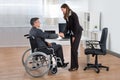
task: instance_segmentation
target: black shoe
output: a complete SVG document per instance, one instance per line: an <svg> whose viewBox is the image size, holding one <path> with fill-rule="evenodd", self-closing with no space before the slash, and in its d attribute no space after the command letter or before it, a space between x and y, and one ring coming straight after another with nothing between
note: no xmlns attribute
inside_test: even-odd
<svg viewBox="0 0 120 80"><path fill-rule="evenodd" d="M58 62L57 65L57 67L62 67L61 63Z"/></svg>
<svg viewBox="0 0 120 80"><path fill-rule="evenodd" d="M79 69L77 68L72 68L68 69L68 71L77 71Z"/></svg>
<svg viewBox="0 0 120 80"><path fill-rule="evenodd" d="M57 67L62 67L63 68L68 67L66 66L70 63L66 63L60 64L62 63L57 63Z"/></svg>
<svg viewBox="0 0 120 80"><path fill-rule="evenodd" d="M66 62L68 63L63 63L62 68L68 67L66 66L70 63Z"/></svg>

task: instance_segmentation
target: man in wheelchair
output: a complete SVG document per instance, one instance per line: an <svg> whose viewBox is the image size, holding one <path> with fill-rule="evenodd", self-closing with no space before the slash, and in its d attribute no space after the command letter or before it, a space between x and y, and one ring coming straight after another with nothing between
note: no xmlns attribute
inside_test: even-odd
<svg viewBox="0 0 120 80"><path fill-rule="evenodd" d="M53 48L55 53L56 57L60 57L60 58L62 62L62 64L58 63L57 64L58 67L64 67L62 68L67 67L68 63L64 63L64 59L62 47L61 45L54 43L50 43L45 41L46 38L53 39L54 38L58 38L59 35L62 35L60 34L50 34L43 32L40 28L40 23L39 18L35 17L36 18L32 18L30 21L30 23L32 26L31 31L30 29L29 35L32 36L36 37L36 40L39 48L46 47L43 49L48 48ZM46 53L46 50L43 50L41 51Z"/></svg>

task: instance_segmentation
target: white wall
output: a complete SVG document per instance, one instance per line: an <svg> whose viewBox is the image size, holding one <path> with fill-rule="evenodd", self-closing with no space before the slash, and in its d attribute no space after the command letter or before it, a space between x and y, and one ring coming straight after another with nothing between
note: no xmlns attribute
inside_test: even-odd
<svg viewBox="0 0 120 80"><path fill-rule="evenodd" d="M27 40L24 36L24 35L28 33L29 33L30 27L1 27L0 30L0 47L10 47L23 46L28 46L29 44L28 38Z"/></svg>
<svg viewBox="0 0 120 80"><path fill-rule="evenodd" d="M69 8L73 9L73 12L74 10L78 12L81 11L88 11L88 0L66 0L65 3L66 3L71 7Z"/></svg>
<svg viewBox="0 0 120 80"><path fill-rule="evenodd" d="M28 27L30 26L29 22L30 18L35 16L36 18L36 16L41 17L43 13L42 6L43 0L36 0L32 1L28 0L19 0L21 1L17 0L0 0L0 27Z"/></svg>
<svg viewBox="0 0 120 80"><path fill-rule="evenodd" d="M69 1L66 0L66 2L70 7L72 10L76 12L79 18L79 23L80 21L81 27L82 25L84 29L84 16L85 18L84 13L87 12L88 12L88 0L67 0Z"/></svg>
<svg viewBox="0 0 120 80"><path fill-rule="evenodd" d="M34 17L38 17L42 18L43 11L42 6L43 2L42 1L44 0L35 0L29 1L31 0L19 0L21 1L17 0L0 0L0 47L6 47L21 46L27 46L28 44L28 42L26 38L24 38L24 34L28 33L31 26L29 22L30 20L30 18Z"/></svg>
<svg viewBox="0 0 120 80"><path fill-rule="evenodd" d="M109 47L108 48L112 51L116 52L120 54L120 41L119 43L120 39L119 35L120 33L120 21L119 23L120 19L120 9L119 11L120 3L119 5L120 1L120 0L89 0L89 10L92 11L98 11L102 13L102 27L108 27L109 33L109 39L108 37L109 41L108 39L109 43L108 42Z"/></svg>

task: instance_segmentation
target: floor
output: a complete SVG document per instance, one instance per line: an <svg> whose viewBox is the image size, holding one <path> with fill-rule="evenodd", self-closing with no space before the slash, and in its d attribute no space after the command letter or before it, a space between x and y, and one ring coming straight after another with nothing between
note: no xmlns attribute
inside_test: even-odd
<svg viewBox="0 0 120 80"><path fill-rule="evenodd" d="M86 56L84 54L84 50L81 46L80 48L81 48L79 56L79 63L80 67L78 71L73 72L69 72L68 70L69 66L68 67L63 69L64 68L59 68L58 72L56 73L58 74L52 75L47 75L47 74L42 77L38 78L34 78L28 75L25 70L22 64L21 58L23 53L27 48L28 50L28 47L18 47L14 48L0 48L0 62L1 60L0 65L0 80L64 80L62 79L67 80L120 80L120 58L118 58L109 54L108 54L105 56L100 56L99 58L99 62L102 63L102 64L110 67L110 69L111 70L107 71L103 69L101 71L99 74L95 73L95 71L91 69L86 71L83 70L86 65ZM63 46L63 48L65 60L67 63L70 59L70 50L69 46ZM94 57L93 59L91 55L91 62L95 61L94 60Z"/></svg>

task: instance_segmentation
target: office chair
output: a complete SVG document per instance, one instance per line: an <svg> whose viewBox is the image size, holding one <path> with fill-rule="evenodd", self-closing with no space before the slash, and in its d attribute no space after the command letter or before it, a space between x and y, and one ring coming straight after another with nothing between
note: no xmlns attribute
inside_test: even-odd
<svg viewBox="0 0 120 80"><path fill-rule="evenodd" d="M100 68L105 68L107 72L108 70L109 72L109 67L105 66L103 66L103 65L98 63L98 56L101 55L106 55L107 51L106 50L106 43L108 31L108 28L103 28L101 37L100 41L92 40L86 41L86 45L90 47L88 48L86 48L85 51L85 55L89 55L92 54L90 55L95 56L95 63L93 64L87 63L87 66L83 69L86 70L90 68L95 68L96 69L96 73L99 73L100 72ZM94 47L98 45L101 47L99 49Z"/></svg>

